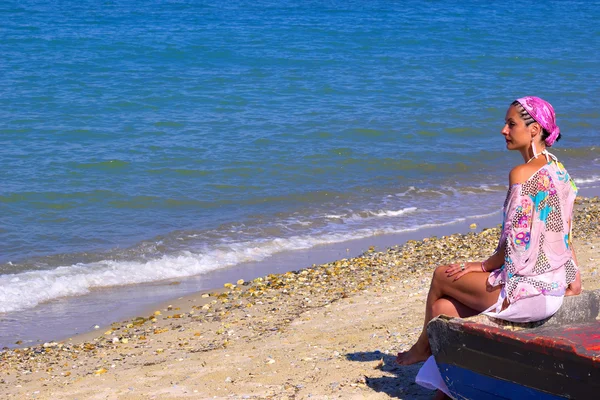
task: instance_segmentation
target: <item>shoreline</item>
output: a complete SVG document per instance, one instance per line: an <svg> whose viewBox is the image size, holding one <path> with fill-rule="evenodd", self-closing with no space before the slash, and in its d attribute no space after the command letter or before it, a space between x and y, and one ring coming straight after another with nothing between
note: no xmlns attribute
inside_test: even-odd
<svg viewBox="0 0 600 400"><path fill-rule="evenodd" d="M459 234L415 240L380 251L368 251L358 256L281 274L270 275L247 282L235 282L219 291L183 297L157 308L149 315L114 324L108 330L79 336L61 343L54 342L41 346L0 352L0 384L7 398L88 398L93 395L99 398L231 398L391 398L428 398L432 393L413 384L418 365L403 369L394 364L395 353L410 346L420 331L423 304L431 269L446 262L479 258L495 249L499 228L489 228L477 233ZM596 199L578 199L574 236L585 291L600 287L597 256L600 243L600 200Z"/></svg>
<svg viewBox="0 0 600 400"><path fill-rule="evenodd" d="M114 321L135 317L165 302L202 291L208 291L221 288L224 283L241 279L250 280L267 274L282 273L325 263L359 254L370 248L380 250L412 240L418 240L431 236L458 233L477 232L486 226L496 226L500 220L500 209L495 213L465 218L461 221L422 227L414 230L409 229L400 233L384 234L330 244L325 244L302 250L283 251L260 261L245 262L226 268L219 269L200 275L141 284L96 288L91 290L88 294L56 299L29 309L11 312L0 315L0 347L16 348L19 341L23 345L32 346L55 340L65 340L74 336L95 331L94 326L108 326ZM600 194L598 188L592 187L580 190L584 196L591 197ZM476 229L469 228L472 223L477 225Z"/></svg>

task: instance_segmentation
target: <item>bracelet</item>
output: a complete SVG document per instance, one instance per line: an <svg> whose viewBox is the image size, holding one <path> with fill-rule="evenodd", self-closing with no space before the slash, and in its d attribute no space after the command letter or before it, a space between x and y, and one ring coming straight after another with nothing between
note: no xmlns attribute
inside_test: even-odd
<svg viewBox="0 0 600 400"><path fill-rule="evenodd" d="M485 261L483 261L482 260L481 265L482 272L489 272L485 269L484 265Z"/></svg>

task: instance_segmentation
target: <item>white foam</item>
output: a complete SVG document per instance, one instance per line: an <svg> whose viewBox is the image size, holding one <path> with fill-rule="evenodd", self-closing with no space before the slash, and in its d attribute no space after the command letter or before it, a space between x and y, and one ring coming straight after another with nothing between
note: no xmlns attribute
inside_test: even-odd
<svg viewBox="0 0 600 400"><path fill-rule="evenodd" d="M600 182L600 176L592 176L594 177L582 179L576 178L575 177L574 181L576 184L580 184L591 183Z"/></svg>
<svg viewBox="0 0 600 400"><path fill-rule="evenodd" d="M418 209L415 207L402 208L404 209L394 210L364 211L353 213L350 215L341 215L331 214L323 216L329 219L341 219L347 221L356 221L365 220L373 218L388 217L395 217L416 211Z"/></svg>
<svg viewBox="0 0 600 400"><path fill-rule="evenodd" d="M198 256L186 252L176 256L166 256L143 263L106 260L97 263L72 265L59 267L53 270L41 271L30 271L17 274L0 275L0 312L7 312L34 307L38 304L61 297L86 294L90 289L95 288L148 282L202 273L220 267L219 263L210 265L208 258L218 259L218 252L211 257ZM221 265L226 264L232 255L222 254L223 258Z"/></svg>
<svg viewBox="0 0 600 400"><path fill-rule="evenodd" d="M358 231L352 234L332 234L317 236L298 236L286 239L282 238L225 244L200 254L187 251L175 256L167 255L147 262L119 261L106 260L96 263L62 266L52 270L38 271L30 271L17 274L0 275L0 312L10 312L34 307L38 304L62 297L87 294L91 289L96 288L144 283L198 275L214 270L250 261L260 261L276 253L293 250L306 249L320 244L335 243L367 236L368 232Z"/></svg>
<svg viewBox="0 0 600 400"><path fill-rule="evenodd" d="M376 212L371 212L371 215L378 217L394 217L402 215L408 213L416 211L418 209L415 207L409 207L404 209L396 210L390 210L386 211L384 210Z"/></svg>
<svg viewBox="0 0 600 400"><path fill-rule="evenodd" d="M484 191L487 192L501 192L506 191L506 187L501 185L493 185L491 186L487 184L483 184L478 186L479 189Z"/></svg>
<svg viewBox="0 0 600 400"><path fill-rule="evenodd" d="M358 213L354 213L345 219L345 221L350 222L360 222L365 221L370 219L386 217L397 217L405 214L410 213L417 211L417 207L408 207L403 209L395 210L390 210L368 211L363 211Z"/></svg>
<svg viewBox="0 0 600 400"><path fill-rule="evenodd" d="M50 270L38 270L14 274L0 275L0 312L9 312L31 308L39 304L61 297L83 295L96 288L144 283L192 276L250 261L260 261L279 252L308 249L319 245L337 243L378 235L400 233L435 227L448 225L468 219L476 219L496 214L496 212L460 218L442 223L423 224L400 228L395 223L387 226L375 228L358 228L346 233L330 233L318 235L300 235L287 238L265 239L232 243L222 243L204 251L193 253L189 251L182 252L177 255L167 255L146 262L105 260L101 262L63 266ZM396 216L415 211L415 207L405 209L375 213L382 216Z"/></svg>
<svg viewBox="0 0 600 400"><path fill-rule="evenodd" d="M403 197L407 195L409 193L416 190L417 189L413 186L409 186L407 190L404 192L398 193L394 195L398 197Z"/></svg>

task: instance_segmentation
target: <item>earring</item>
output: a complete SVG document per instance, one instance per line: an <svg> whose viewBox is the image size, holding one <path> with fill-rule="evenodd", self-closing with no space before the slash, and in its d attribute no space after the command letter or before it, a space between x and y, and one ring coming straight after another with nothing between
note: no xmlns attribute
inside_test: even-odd
<svg viewBox="0 0 600 400"><path fill-rule="evenodd" d="M538 154L537 155L535 144L533 140L532 139L531 145L533 153L533 158L537 158Z"/></svg>

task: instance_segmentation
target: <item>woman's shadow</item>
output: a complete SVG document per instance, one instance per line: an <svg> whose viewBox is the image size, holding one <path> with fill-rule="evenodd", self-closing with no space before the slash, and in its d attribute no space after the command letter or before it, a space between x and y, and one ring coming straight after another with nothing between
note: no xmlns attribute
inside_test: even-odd
<svg viewBox="0 0 600 400"><path fill-rule="evenodd" d="M415 378L422 364L420 363L409 366L400 366L395 362L396 356L383 353L379 351L371 352L359 352L346 354L346 358L351 361L358 362L371 362L383 360L383 364L376 368L386 373L385 376L372 377L367 375L364 377L366 385L375 391L385 393L391 397L403 399L426 398L430 398L433 392L420 386L415 383ZM381 375L378 373L372 375Z"/></svg>

